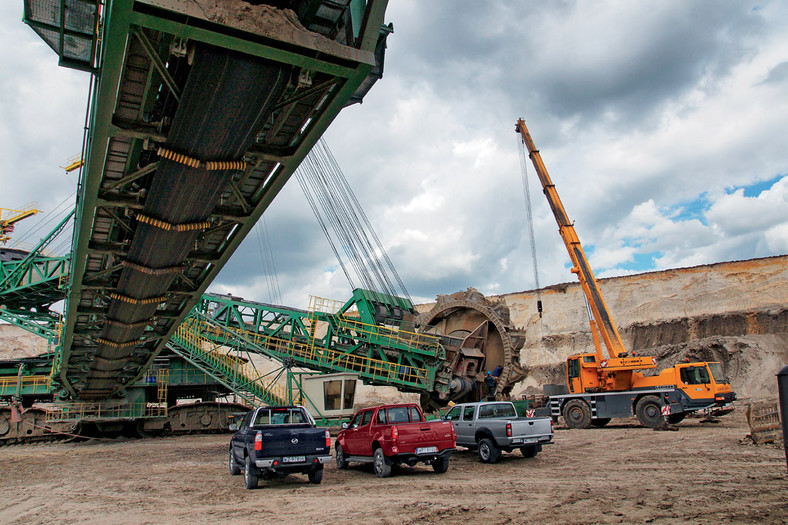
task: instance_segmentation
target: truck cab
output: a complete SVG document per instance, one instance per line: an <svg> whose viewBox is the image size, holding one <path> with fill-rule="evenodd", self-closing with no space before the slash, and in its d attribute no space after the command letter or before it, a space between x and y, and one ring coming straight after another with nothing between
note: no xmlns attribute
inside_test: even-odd
<svg viewBox="0 0 788 525"><path fill-rule="evenodd" d="M690 362L679 364L664 370L657 376L644 376L640 374L635 375L634 388L649 388L661 386L674 385L680 393L681 402L685 410L708 408L712 406L722 406L735 400L736 396L732 391L729 379L725 376L721 362Z"/></svg>

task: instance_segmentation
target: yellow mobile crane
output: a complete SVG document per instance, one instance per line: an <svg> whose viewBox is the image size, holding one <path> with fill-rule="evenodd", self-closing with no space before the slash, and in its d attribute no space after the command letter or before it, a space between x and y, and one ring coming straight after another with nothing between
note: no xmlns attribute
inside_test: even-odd
<svg viewBox="0 0 788 525"><path fill-rule="evenodd" d="M11 238L9 234L13 232L16 223L39 212L33 204L28 204L21 210L17 210L0 208L0 244L4 244ZM6 218L3 217L3 212L6 212ZM12 216L8 216L9 212Z"/></svg>
<svg viewBox="0 0 788 525"><path fill-rule="evenodd" d="M670 423L679 423L689 412L726 405L736 398L719 362L682 363L664 370L659 375L645 376L636 370L657 368L655 357L637 356L627 351L597 283L573 225L569 219L553 183L535 146L523 119L518 119L515 131L520 135L534 166L543 189L559 227L559 231L573 264L571 271L577 275L586 299L595 351L568 356L566 377L569 393L550 397L551 416L563 416L569 428L588 428L592 425L603 426L613 418L636 416L642 425L652 428L661 425L665 416ZM607 350L607 357L603 353L602 342Z"/></svg>

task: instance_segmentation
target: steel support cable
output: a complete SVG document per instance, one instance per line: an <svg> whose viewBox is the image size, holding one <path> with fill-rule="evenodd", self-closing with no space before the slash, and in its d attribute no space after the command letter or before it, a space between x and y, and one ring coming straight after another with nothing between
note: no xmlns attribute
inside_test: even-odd
<svg viewBox="0 0 788 525"><path fill-rule="evenodd" d="M301 187L310 207L312 210L320 226L346 277L352 288L356 288L352 280L331 236L330 236L324 220L319 211L311 193L308 188L305 180L306 176L300 166L296 171L295 174L296 179Z"/></svg>
<svg viewBox="0 0 788 525"><path fill-rule="evenodd" d="M69 211L68 209L59 210L65 204L72 200L77 192L73 192L67 197L53 208L51 211L46 213L40 220L36 222L34 227L19 238L15 240L15 244L24 242L31 237L56 220L58 222L61 220L63 215Z"/></svg>
<svg viewBox="0 0 788 525"><path fill-rule="evenodd" d="M346 180L333 157L324 142L319 141L318 145L323 161L326 166L325 172L330 174L335 193L338 197L337 201L344 210L349 224L362 249L366 269L376 278L379 288L376 290L391 295L397 294L394 288L380 261L380 257L370 241L369 237L360 220L352 199L346 190Z"/></svg>
<svg viewBox="0 0 788 525"><path fill-rule="evenodd" d="M367 231L359 218L363 213L357 200L349 189L346 179L333 156L324 141L319 141L316 145L320 160L324 166L323 172L327 174L335 197L334 202L338 203L354 236L358 241L361 248L363 260L366 270L377 279L378 286L376 290L392 295L396 295L396 291L380 259L380 255L371 242Z"/></svg>
<svg viewBox="0 0 788 525"><path fill-rule="evenodd" d="M268 263L268 268L270 277L270 287L272 291L272 301L276 304L282 304L282 299L281 290L279 284L278 277L269 234L264 215L258 225L261 225L263 244L263 250Z"/></svg>
<svg viewBox="0 0 788 525"><path fill-rule="evenodd" d="M356 242L356 238L349 230L347 220L343 220L342 211L336 207L337 196L332 194L331 189L327 183L320 164L320 159L315 155L310 155L311 157L309 165L315 186L314 190L333 229L341 243L346 254L358 277L366 288L371 289L377 288L371 279L369 274L366 270Z"/></svg>
<svg viewBox="0 0 788 525"><path fill-rule="evenodd" d="M265 219L265 217L262 217L262 228L263 246L268 262L271 287L273 292L272 299L275 304L283 304L281 290L279 286L278 275L273 254L269 233Z"/></svg>
<svg viewBox="0 0 788 525"><path fill-rule="evenodd" d="M322 189L314 167L311 155L309 155L299 169L304 175L304 190L316 204L315 211L324 225L327 221L334 233L333 238L327 227L324 231L330 243L335 247L337 242L341 245L349 263L353 266L354 272L357 276L361 276L357 266L357 262L353 257L347 242L344 238L335 217L328 210L328 205L325 201L326 197L325 193ZM343 259L339 254L338 250L335 249L335 254L345 270ZM351 286L355 287L350 277Z"/></svg>
<svg viewBox="0 0 788 525"><path fill-rule="evenodd" d="M354 222L347 202L338 190L336 182L336 175L322 153L318 148L315 155L315 160L318 165L318 176L324 189L325 194L329 196L328 202L330 207L330 212L337 216L339 225L358 264L357 265L362 273L361 277L365 282L367 288L378 291L382 291L380 283L380 276L375 274L374 269L370 269L368 262L369 254L364 245L361 233Z"/></svg>
<svg viewBox="0 0 788 525"><path fill-rule="evenodd" d="M258 243L258 249L260 256L262 268L265 276L266 286L268 290L268 300L273 303L274 301L273 292L270 279L270 271L268 265L268 261L263 250L263 240L261 232L261 224L259 221L255 226L254 230Z"/></svg>
<svg viewBox="0 0 788 525"><path fill-rule="evenodd" d="M404 284L375 231L368 219L355 194L344 176L340 176L340 180L344 185L347 193L350 197L356 209L363 220L364 224L373 237L378 248L390 270L399 285L401 290L406 297L411 300L410 296ZM336 165L338 170L340 169L331 151L321 138L319 142L324 145L328 156L332 162Z"/></svg>
<svg viewBox="0 0 788 525"><path fill-rule="evenodd" d="M542 304L541 289L539 279L535 238L534 232L532 206L527 174L527 164L525 148L522 138L518 136L519 152L523 185L529 236L530 236L530 245L533 263L535 284L537 293L537 311L541 319L543 309Z"/></svg>

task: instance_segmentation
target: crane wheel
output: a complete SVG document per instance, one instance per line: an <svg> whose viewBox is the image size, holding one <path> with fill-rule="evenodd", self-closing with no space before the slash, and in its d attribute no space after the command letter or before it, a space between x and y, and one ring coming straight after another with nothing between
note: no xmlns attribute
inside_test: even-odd
<svg viewBox="0 0 788 525"><path fill-rule="evenodd" d="M572 399L565 404L563 410L563 416L566 423L569 428L586 429L591 426L592 418L591 409L585 401L578 399Z"/></svg>
<svg viewBox="0 0 788 525"><path fill-rule="evenodd" d="M642 397L636 404L636 414L639 421L642 425L651 428L655 428L663 424L663 420L661 412L662 404L659 397L651 395Z"/></svg>

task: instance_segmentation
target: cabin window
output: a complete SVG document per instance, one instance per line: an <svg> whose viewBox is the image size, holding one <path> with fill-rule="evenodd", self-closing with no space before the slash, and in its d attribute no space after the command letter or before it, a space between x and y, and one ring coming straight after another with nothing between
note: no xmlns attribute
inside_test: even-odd
<svg viewBox="0 0 788 525"><path fill-rule="evenodd" d="M344 384L343 405L343 409L348 410L352 410L354 405L354 398L357 380L353 379L354 380L345 380Z"/></svg>
<svg viewBox="0 0 788 525"><path fill-rule="evenodd" d="M578 359L573 359L568 361L567 366L568 376L570 379L575 378L580 378L580 367Z"/></svg>
<svg viewBox="0 0 788 525"><path fill-rule="evenodd" d="M342 395L341 391L342 385L342 380L333 380L323 382L324 398L324 406L325 410L340 410L341 408L340 404L342 400Z"/></svg>

